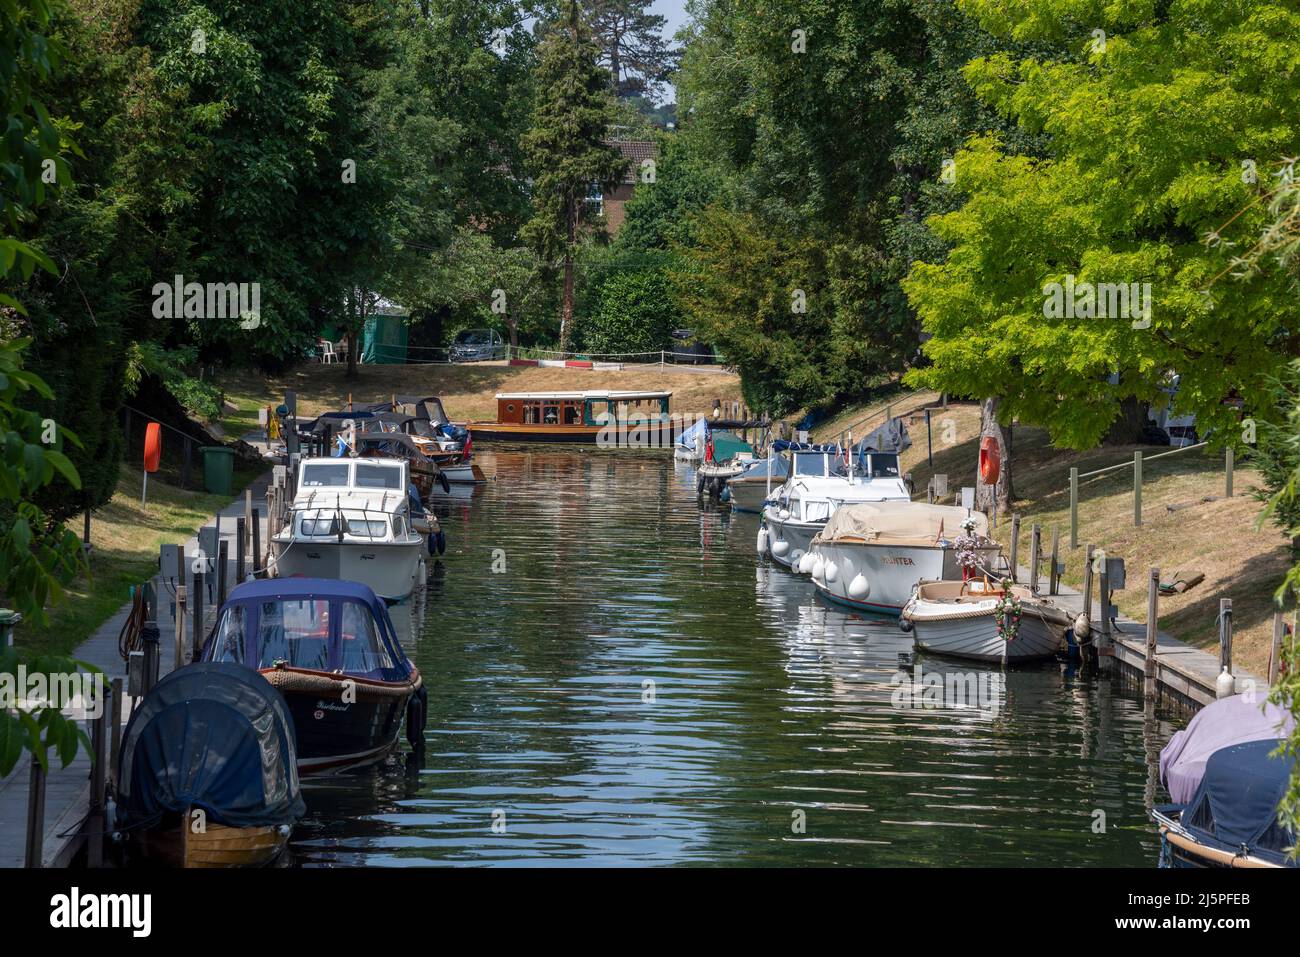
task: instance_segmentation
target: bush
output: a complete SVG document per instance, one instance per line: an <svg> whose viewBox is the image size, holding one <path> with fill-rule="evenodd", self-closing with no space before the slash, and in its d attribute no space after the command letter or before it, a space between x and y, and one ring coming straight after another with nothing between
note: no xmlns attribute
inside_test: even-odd
<svg viewBox="0 0 1300 957"><path fill-rule="evenodd" d="M654 352L670 348L672 330L678 314L673 298L669 278L662 268L613 269L600 283L582 329L582 340L587 351L599 354Z"/></svg>

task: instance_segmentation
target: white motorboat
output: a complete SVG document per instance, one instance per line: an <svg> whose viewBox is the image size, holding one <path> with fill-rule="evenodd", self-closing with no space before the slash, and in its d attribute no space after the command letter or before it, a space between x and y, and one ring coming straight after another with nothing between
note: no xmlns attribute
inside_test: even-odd
<svg viewBox="0 0 1300 957"><path fill-rule="evenodd" d="M899 616L912 629L916 646L934 653L983 661L1021 661L1052 657L1065 644L1065 632L1071 625L1071 616L1048 598L1034 595L1028 586L1013 584L1009 590L1020 606L1019 622L1010 641L999 633L996 618L997 609L1006 592L1002 586L983 580L921 582Z"/></svg>
<svg viewBox="0 0 1300 957"><path fill-rule="evenodd" d="M790 476L765 504L757 545L759 554L769 554L779 564L797 571L814 538L839 507L851 504L888 501L909 502L910 495L900 476L897 454L864 452L846 464L844 455L822 451L795 451Z"/></svg>
<svg viewBox="0 0 1300 957"><path fill-rule="evenodd" d="M304 459L299 467L297 489L287 525L271 539L273 574L278 577L300 576L361 582L387 601L398 601L411 593L419 577L429 539L413 527L410 500L412 489L407 460L338 457Z"/></svg>
<svg viewBox="0 0 1300 957"><path fill-rule="evenodd" d="M829 600L857 609L886 614L899 614L919 581L961 578L963 556L985 569L992 569L1000 552L999 546L987 538L987 516L958 507L898 501L842 505L826 522L800 560L799 571L811 575L819 593Z"/></svg>
<svg viewBox="0 0 1300 957"><path fill-rule="evenodd" d="M789 477L790 467L789 461L784 456L771 456L763 459L756 459L748 463L744 471L728 480L727 489L733 510L748 512L761 513L767 498L781 487Z"/></svg>

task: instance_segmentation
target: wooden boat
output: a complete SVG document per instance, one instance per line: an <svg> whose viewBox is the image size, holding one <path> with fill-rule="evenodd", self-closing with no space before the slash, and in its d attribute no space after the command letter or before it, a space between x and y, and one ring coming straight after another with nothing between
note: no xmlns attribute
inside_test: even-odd
<svg viewBox="0 0 1300 957"><path fill-rule="evenodd" d="M296 732L298 769L303 775L370 764L383 758L395 747L402 728L413 745L422 744L426 710L422 676L403 651L385 604L369 587L357 582L304 578L253 581L237 586L221 609L216 626L204 649L203 660L230 662L256 671L284 696Z"/></svg>
<svg viewBox="0 0 1300 957"><path fill-rule="evenodd" d="M410 437L420 452L434 462L451 484L475 484L485 482L486 478L482 470L472 463L472 435L468 429L449 421L439 396L416 397L394 395L389 403L381 403L371 407L377 419L390 424Z"/></svg>
<svg viewBox="0 0 1300 957"><path fill-rule="evenodd" d="M1174 803L1156 805L1150 813L1161 837L1160 867L1275 868L1298 866L1288 850L1296 844L1296 834L1278 821L1278 809L1288 791L1295 768L1295 756L1278 753L1281 744L1294 733L1294 716L1277 704L1256 700L1250 695L1235 695L1215 701L1198 712L1186 728L1175 733L1160 754L1160 776Z"/></svg>
<svg viewBox="0 0 1300 957"><path fill-rule="evenodd" d="M1052 657L1064 646L1066 631L1073 623L1070 614L1046 598L1034 595L1026 585L1012 585L1012 592L1020 602L1022 611L1018 630L1014 639L1008 642L998 634L995 615L997 605L1006 592L985 580L920 582L900 615L901 621L912 629L916 646L933 653L990 662L1031 660Z"/></svg>
<svg viewBox="0 0 1300 957"><path fill-rule="evenodd" d="M669 414L671 391L582 391L572 392L501 393L496 395L497 419L493 422L469 422L468 427L478 440L509 442L542 442L594 444L604 448L672 448L683 423Z"/></svg>
<svg viewBox="0 0 1300 957"><path fill-rule="evenodd" d="M296 744L290 711L281 695L254 672L230 663L200 663L173 672L160 681L136 708L124 734L119 765L114 828L128 837L134 851L153 863L176 867L239 867L264 865L275 859L286 845L294 823L305 813L298 780Z"/></svg>

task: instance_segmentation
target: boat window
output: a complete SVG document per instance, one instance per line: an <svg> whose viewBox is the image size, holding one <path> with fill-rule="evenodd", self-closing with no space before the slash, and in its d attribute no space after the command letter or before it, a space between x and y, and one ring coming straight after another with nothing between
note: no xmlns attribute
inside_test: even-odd
<svg viewBox="0 0 1300 957"><path fill-rule="evenodd" d="M356 486L364 488L387 489L397 490L401 488L401 469L393 467L358 463L356 469Z"/></svg>
<svg viewBox="0 0 1300 957"><path fill-rule="evenodd" d="M346 487L348 483L348 477L349 465L345 463L314 463L303 466L300 487Z"/></svg>
<svg viewBox="0 0 1300 957"><path fill-rule="evenodd" d="M339 530L338 517L336 513L324 514L318 513L312 517L304 516L300 519L299 526L300 535L311 537L318 536L337 536Z"/></svg>
<svg viewBox="0 0 1300 957"><path fill-rule="evenodd" d="M581 412L581 404L574 402L566 402L564 405L564 425L576 425L581 424L582 413Z"/></svg>
<svg viewBox="0 0 1300 957"><path fill-rule="evenodd" d="M211 660L240 664L244 663L245 647L245 610L243 605L233 605L226 610L216 633L214 649Z"/></svg>
<svg viewBox="0 0 1300 957"><path fill-rule="evenodd" d="M860 460L862 471L866 474L873 477L897 477L901 474L897 454L868 452L861 455Z"/></svg>
<svg viewBox="0 0 1300 957"><path fill-rule="evenodd" d="M549 425L558 424L559 420L559 406L552 404L543 406L542 422Z"/></svg>
<svg viewBox="0 0 1300 957"><path fill-rule="evenodd" d="M606 400L592 401L588 402L588 414L590 422L599 425L609 424L611 421L611 403Z"/></svg>
<svg viewBox="0 0 1300 957"><path fill-rule="evenodd" d="M278 660L292 667L323 671L328 670L329 606L328 600L308 600L269 601L261 603L258 635L261 652L258 668L272 668Z"/></svg>
<svg viewBox="0 0 1300 957"><path fill-rule="evenodd" d="M369 609L359 603L349 601L342 604L340 620L341 669L347 673L365 673L384 668L392 668L394 664L378 636L373 616Z"/></svg>
<svg viewBox="0 0 1300 957"><path fill-rule="evenodd" d="M822 476L825 471L825 453L813 452L795 452L794 471L795 475L807 475Z"/></svg>
<svg viewBox="0 0 1300 957"><path fill-rule="evenodd" d="M394 537L399 538L403 536L405 532L405 524L403 516L397 515L392 516L392 528Z"/></svg>
<svg viewBox="0 0 1300 957"><path fill-rule="evenodd" d="M383 519L373 519L348 516L346 520L348 533L357 536L382 539L385 535L387 525Z"/></svg>
<svg viewBox="0 0 1300 957"><path fill-rule="evenodd" d="M528 402L524 404L524 424L540 424L541 420L541 402Z"/></svg>

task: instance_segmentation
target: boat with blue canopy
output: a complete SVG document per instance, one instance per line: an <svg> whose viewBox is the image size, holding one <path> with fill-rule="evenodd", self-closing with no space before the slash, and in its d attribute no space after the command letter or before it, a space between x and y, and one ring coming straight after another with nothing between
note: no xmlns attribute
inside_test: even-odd
<svg viewBox="0 0 1300 957"><path fill-rule="evenodd" d="M257 671L284 696L297 734L297 758L300 774L310 774L364 765L383 759L395 746L403 726L413 747L422 744L427 711L426 696L420 672L403 651L385 603L367 586L357 582L314 578L286 578L255 581L238 585L221 609L214 629L204 648L202 660L233 663Z"/></svg>

